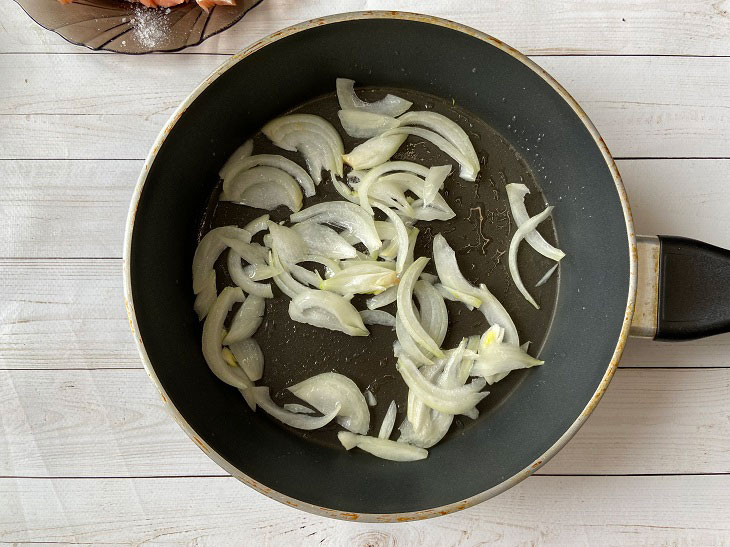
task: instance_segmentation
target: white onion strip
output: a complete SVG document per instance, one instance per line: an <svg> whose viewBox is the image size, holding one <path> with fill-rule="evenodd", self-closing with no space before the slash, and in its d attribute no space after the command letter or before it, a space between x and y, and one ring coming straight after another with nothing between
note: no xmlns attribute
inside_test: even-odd
<svg viewBox="0 0 730 547"><path fill-rule="evenodd" d="M483 377L473 381L467 385L455 388L442 388L427 381L410 358L402 354L398 361L397 367L408 387L414 391L415 396L421 400L428 406L440 412L451 414L460 414L467 411L478 404L483 398L487 396L489 392L478 392L487 384Z"/></svg>
<svg viewBox="0 0 730 547"><path fill-rule="evenodd" d="M306 221L295 224L292 228L300 235L307 246L310 254L325 256L331 259L339 260L349 258L353 258L357 256L356 249L334 230L324 225L311 221Z"/></svg>
<svg viewBox="0 0 730 547"><path fill-rule="evenodd" d="M227 260L227 266L228 272L233 282L247 293L253 295L265 298L273 298L273 292L270 284L266 283L257 283L247 274L241 263L242 257L236 250L230 248Z"/></svg>
<svg viewBox="0 0 730 547"><path fill-rule="evenodd" d="M204 289L209 280L209 273L213 268L216 261L220 255L228 246L223 239L228 238L237 239L249 243L252 235L245 230L234 226L224 226L209 231L201 240L197 247L194 255L192 268L193 286L194 293L197 294Z"/></svg>
<svg viewBox="0 0 730 547"><path fill-rule="evenodd" d="M356 447L377 457L389 460L402 462L415 461L427 458L429 452L424 449L406 444L379 438L358 435L345 431L338 432L338 438L347 451Z"/></svg>
<svg viewBox="0 0 730 547"><path fill-rule="evenodd" d="M373 211L368 198L369 187L381 176L389 172L398 171L404 171L424 177L428 175L428 168L412 162L404 161L390 161L376 167L366 172L360 180L357 186L357 190L361 207L372 215Z"/></svg>
<svg viewBox="0 0 730 547"><path fill-rule="evenodd" d="M338 114L341 124L346 133L352 137L357 138L370 138L379 135L383 132L398 126L400 123L396 118L362 110L339 110Z"/></svg>
<svg viewBox="0 0 730 547"><path fill-rule="evenodd" d="M402 219L393 211L384 205L379 203L374 203L375 206L386 214L392 225L395 229L398 248L396 263L396 271L399 275L404 271L409 252L409 233Z"/></svg>
<svg viewBox="0 0 730 547"><path fill-rule="evenodd" d="M253 236L262 231L268 230L268 222L270 218L268 214L264 214L254 219L244 226L244 229L249 232Z"/></svg>
<svg viewBox="0 0 730 547"><path fill-rule="evenodd" d="M397 296L398 316L401 317L405 328L417 344L437 357L443 357L443 353L437 344L420 323L415 314L413 300L413 292L414 286L429 260L427 257L420 257L406 270L402 277L398 287Z"/></svg>
<svg viewBox="0 0 730 547"><path fill-rule="evenodd" d="M231 195L231 184L236 174L258 166L264 166L276 168L288 174L295 179L304 192L304 195L308 197L315 195L315 186L313 180L303 168L294 162L280 155L266 154L261 154L239 159L234 166L235 170L227 171L226 176L220 175L224 179L223 188L223 193Z"/></svg>
<svg viewBox="0 0 730 547"><path fill-rule="evenodd" d="M388 305L396 301L397 297L397 286L394 286L387 289L383 292L370 298L366 302L366 307L371 310L374 310Z"/></svg>
<svg viewBox="0 0 730 547"><path fill-rule="evenodd" d="M529 303L537 309L541 308L527 290L520 276L517 264L517 252L520 243L525 236L532 231L543 221L549 217L554 207L548 206L544 211L528 220L517 229L510 243L508 259L509 270L516 287Z"/></svg>
<svg viewBox="0 0 730 547"><path fill-rule="evenodd" d="M341 296L327 291L314 290L305 288L293 298L289 305L289 315L295 321L306 323L318 327L343 332L351 336L368 336L369 332L365 326L359 313L350 302Z"/></svg>
<svg viewBox="0 0 730 547"><path fill-rule="evenodd" d="M518 228L530 219L524 201L526 194L530 193L529 189L523 184L508 184L505 186L512 214ZM566 255L563 251L548 243L537 230L532 230L525 235L525 239L532 248L537 252L548 258L559 262Z"/></svg>
<svg viewBox="0 0 730 547"><path fill-rule="evenodd" d="M392 135L383 135L372 138L356 146L352 151L342 156L343 161L349 165L354 169L369 169L377 166L389 160L401 146L408 135L397 134Z"/></svg>
<svg viewBox="0 0 730 547"><path fill-rule="evenodd" d="M248 338L229 345L229 348L237 362L239 367L243 370L252 382L260 380L263 374L264 364L264 358L259 345L253 338Z"/></svg>
<svg viewBox="0 0 730 547"><path fill-rule="evenodd" d="M265 309L265 303L264 299L251 293L245 300L235 315L232 321L230 330L223 340L223 344L230 345L253 336L263 320L263 316Z"/></svg>
<svg viewBox="0 0 730 547"><path fill-rule="evenodd" d="M442 187L443 187L445 180L451 171L451 165L445 165L443 166L435 166L430 168L429 172L424 181L423 204L424 206L428 206L432 203Z"/></svg>
<svg viewBox="0 0 730 547"><path fill-rule="evenodd" d="M380 114L395 117L401 115L409 109L412 103L400 97L388 93L384 98L378 101L371 103L364 101L357 97L354 90L354 80L342 78L336 78L336 91L341 110L358 110Z"/></svg>
<svg viewBox="0 0 730 547"><path fill-rule="evenodd" d="M370 416L366 400L355 383L350 379L339 373L330 372L314 376L287 388L294 395L325 415L339 407L336 420L344 428L355 433L366 434L369 428Z"/></svg>
<svg viewBox="0 0 730 547"><path fill-rule="evenodd" d="M464 153L443 137L431 130L418 127L405 127L401 126L387 131L378 138L382 138L394 135L411 135L419 137L430 142L460 164L460 178L469 181L474 181L480 169L478 164L474 165L468 157Z"/></svg>
<svg viewBox="0 0 730 547"><path fill-rule="evenodd" d="M322 224L328 224L342 228L351 233L368 248L371 253L377 250L383 245L378 235L372 217L355 204L344 201L336 201L313 205L291 215L290 220L295 223L310 220Z"/></svg>
<svg viewBox="0 0 730 547"><path fill-rule="evenodd" d="M377 294L397 284L399 280L395 272L388 267L388 263L380 261L361 261L351 265L343 262L344 269L320 283L319 288L326 291L331 291L342 295L355 294Z"/></svg>
<svg viewBox="0 0 730 547"><path fill-rule="evenodd" d="M359 312L365 325L381 325L395 328L396 320L392 314L381 310L371 310L363 310Z"/></svg>
<svg viewBox="0 0 730 547"><path fill-rule="evenodd" d="M391 435L394 427L396 416L397 411L397 407L394 399L390 404L383 419L378 435L378 438L387 440Z"/></svg>
<svg viewBox="0 0 730 547"><path fill-rule="evenodd" d="M316 412L316 411L305 406L300 404L294 403L288 403L283 405L284 410L294 413L301 414L312 414Z"/></svg>
<svg viewBox="0 0 730 547"><path fill-rule="evenodd" d="M546 271L546 272L535 285L536 288L541 286L545 284L552 276L557 269L558 268L558 264L556 262L556 264Z"/></svg>
<svg viewBox="0 0 730 547"><path fill-rule="evenodd" d="M334 419L340 409L339 404L329 413L321 417L316 417L300 414L290 412L278 406L271 400L268 387L262 386L251 388L257 403L264 411L279 421L288 426L304 430L312 430L320 428L326 425Z"/></svg>
<svg viewBox="0 0 730 547"><path fill-rule="evenodd" d="M207 364L216 377L225 383L245 391L253 387L253 384L242 368L230 366L223 357L222 347L223 329L225 319L232 305L245 299L240 288L226 287L221 293L212 307L204 323L202 335L202 352ZM249 406L255 409L248 397Z"/></svg>
<svg viewBox="0 0 730 547"><path fill-rule="evenodd" d="M438 345L441 346L445 338L448 327L448 314L444 299L438 291L428 282L420 278L414 285L414 294L419 304L420 316L420 321L424 328Z"/></svg>
<svg viewBox="0 0 730 547"><path fill-rule="evenodd" d="M224 190L219 197L221 201L233 202L255 208L272 210L283 204L294 212L301 210L303 197L300 187L292 176L279 169L266 166L258 166L241 172L229 178L227 190L224 182Z"/></svg>
<svg viewBox="0 0 730 547"><path fill-rule="evenodd" d="M197 294L194 304L194 310L198 316L199 320L203 320L208 313L211 307L217 298L216 277L215 270L210 270L203 289Z"/></svg>
<svg viewBox="0 0 730 547"><path fill-rule="evenodd" d="M240 162L251 155L253 151L253 141L249 139L233 152L219 172L220 178L225 179L233 172L238 169Z"/></svg>

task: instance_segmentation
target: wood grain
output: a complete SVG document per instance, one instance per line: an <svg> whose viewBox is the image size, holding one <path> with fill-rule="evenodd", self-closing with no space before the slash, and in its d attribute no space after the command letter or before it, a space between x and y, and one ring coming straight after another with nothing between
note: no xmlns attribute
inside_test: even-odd
<svg viewBox="0 0 730 547"><path fill-rule="evenodd" d="M538 0L519 2L502 2L495 0L480 2L478 9L469 1L427 2L416 0L402 0L396 5L386 0L327 0L311 3L294 0L267 0L232 28L187 51L221 53L235 53L257 40L277 30L308 19L341 12L380 9L390 10L396 7L402 11L419 12L453 20L491 34L528 54L642 54L665 55L730 55L730 29L727 2L707 0L676 1L648 0L639 4L625 0L606 2L571 0L556 5ZM85 52L82 48L67 43L57 35L38 26L11 0L1 0L3 23L0 27L0 52Z"/></svg>
<svg viewBox="0 0 730 547"><path fill-rule="evenodd" d="M116 477L218 475L226 474L197 448L168 415L154 387L142 370L39 371L0 371L0 406L6 409L0 417L0 476L79 477ZM538 473L567 475L578 474L599 475L687 473L730 473L730 370L665 370L619 370L604 398L588 422L565 448Z"/></svg>
<svg viewBox="0 0 730 547"><path fill-rule="evenodd" d="M378 546L415 545L423 546L504 544L509 545L727 545L730 534L730 477L532 477L496 498L456 514L420 522L392 524L355 524L309 515L263 497L232 478L83 480L73 479L0 479L0 499L11 501L0 514L0 541L13 543L30 542L62 542L96 544L148 544L171 543L201 546L245 543L251 545ZM37 500L45 500L41 508Z"/></svg>
<svg viewBox="0 0 730 547"><path fill-rule="evenodd" d="M187 54L138 57L74 54L61 57L40 55L0 55L0 73L7 75L6 95L0 107L0 159L82 158L141 159L145 157L156 135L175 107L204 77L222 62L222 58ZM630 57L539 57L538 62L558 79L584 107L615 155L619 157L728 157L730 148L730 58ZM48 74L57 82L52 99L48 97ZM80 74L84 74L84 93L79 93L74 83ZM113 85L109 81L109 73L115 73Z"/></svg>

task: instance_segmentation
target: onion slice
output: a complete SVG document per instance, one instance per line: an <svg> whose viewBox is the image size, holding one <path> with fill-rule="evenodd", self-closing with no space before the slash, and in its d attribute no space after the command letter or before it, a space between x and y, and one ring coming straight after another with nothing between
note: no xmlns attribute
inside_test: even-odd
<svg viewBox="0 0 730 547"><path fill-rule="evenodd" d="M252 139L248 139L238 148L233 152L219 172L220 179L225 179L233 172L238 170L238 167L243 159L250 157L253 151L253 143Z"/></svg>
<svg viewBox="0 0 730 547"><path fill-rule="evenodd" d="M228 345L234 344L251 337L256 332L263 320L263 316L265 309L265 303L264 299L251 293L245 300L235 315L232 321L230 330L223 340L223 344Z"/></svg>
<svg viewBox="0 0 730 547"><path fill-rule="evenodd" d="M339 406L336 420L341 426L355 433L366 434L369 428L370 416L366 400L355 383L350 379L339 373L330 372L314 376L287 388L294 395L324 414L328 414Z"/></svg>
<svg viewBox="0 0 730 547"><path fill-rule="evenodd" d="M383 262L369 261L362 261L359 263L346 267L331 277L320 282L319 288L325 291L331 291L342 295L355 294L377 294L397 284L399 280L396 273Z"/></svg>
<svg viewBox="0 0 730 547"><path fill-rule="evenodd" d="M247 293L251 295L255 295L264 298L273 298L273 292L270 284L264 283L257 283L247 274L241 262L242 258L237 251L230 249L228 254L227 265L228 272L233 282Z"/></svg>
<svg viewBox="0 0 730 547"><path fill-rule="evenodd" d="M384 205L379 203L373 204L384 213L385 213L395 230L398 249L396 263L396 271L399 275L404 271L409 252L409 233L402 219L393 211Z"/></svg>
<svg viewBox="0 0 730 547"><path fill-rule="evenodd" d="M374 137L390 129L397 127L400 123L396 118L362 110L339 110L338 114L342 127L349 136L356 138L369 138Z"/></svg>
<svg viewBox="0 0 730 547"><path fill-rule="evenodd" d="M429 206L434 200L443 186L446 178L451 172L451 165L444 165L442 166L435 166L430 168L429 172L424 181L423 204L425 206Z"/></svg>
<svg viewBox="0 0 730 547"><path fill-rule="evenodd" d="M548 206L544 211L528 220L517 229L510 243L508 258L508 263L511 276L516 286L525 299L537 309L541 308L527 290L520 276L517 264L517 253L519 245L523 238L537 227L537 225L549 217L554 207Z"/></svg>
<svg viewBox="0 0 730 547"><path fill-rule="evenodd" d="M410 461L415 461L427 458L428 454L428 450L402 443L373 437L358 435L345 431L338 432L338 438L343 446L348 450L356 447L377 457L393 461L405 462Z"/></svg>
<svg viewBox="0 0 730 547"><path fill-rule="evenodd" d="M194 304L194 310L198 316L199 320L203 320L208 313L217 298L216 275L215 270L210 270L207 277L204 288L197 294Z"/></svg>
<svg viewBox="0 0 730 547"><path fill-rule="evenodd" d="M502 379L510 372L514 370L543 365L544 361L536 359L527 354L522 348L502 342L502 334L499 326L492 326L483 336L480 345L477 358L475 359L471 368L470 375L483 377L491 384Z"/></svg>
<svg viewBox="0 0 730 547"><path fill-rule="evenodd" d="M373 393L372 393L369 389L364 392L364 396L367 402L368 406L372 407L376 406L377 402L377 401Z"/></svg>
<svg viewBox="0 0 730 547"><path fill-rule="evenodd" d="M414 294L419 304L420 316L420 322L425 330L440 347L443 342L448 328L448 314L444 299L438 291L428 282L420 278L414 285Z"/></svg>
<svg viewBox="0 0 730 547"><path fill-rule="evenodd" d="M249 379L253 382L260 380L263 374L264 364L264 358L259 345L254 339L250 338L230 344L229 348L233 355L239 367L245 372Z"/></svg>
<svg viewBox="0 0 730 547"><path fill-rule="evenodd" d="M264 214L249 222L244 228L247 231L253 236L258 233L262 231L268 230L268 222L270 218L268 214Z"/></svg>
<svg viewBox="0 0 730 547"><path fill-rule="evenodd" d="M254 394L256 402L260 408L273 417L288 426L304 430L311 430L318 429L326 425L334 419L340 409L338 404L332 411L321 417L316 417L300 414L290 412L278 406L271 400L268 386L252 387L251 390Z"/></svg>
<svg viewBox="0 0 730 547"><path fill-rule="evenodd" d="M304 156L310 174L315 183L319 183L322 179L321 170L325 169L335 175L342 176L343 172L342 155L344 151L340 136L332 125L321 117L308 114L293 114L282 116L271 121L262 128L262 132L276 145L286 150L299 152Z"/></svg>
<svg viewBox="0 0 730 547"><path fill-rule="evenodd" d="M475 150L467 134L457 123L445 116L435 112L417 111L407 113L397 118L402 125L419 125L427 128L435 132L443 137L463 153L476 168L477 173L479 170L479 160Z"/></svg>
<svg viewBox="0 0 730 547"><path fill-rule="evenodd" d="M357 250L334 230L327 226L310 221L306 221L295 224L292 228L300 235L307 246L310 254L319 255L332 259L338 260L357 257Z"/></svg>
<svg viewBox="0 0 730 547"><path fill-rule="evenodd" d="M247 243L250 242L251 234L244 230L233 225L215 228L207 233L201 240L197 247L194 255L192 268L193 278L193 290L196 295L204 289L209 280L209 273L213 268L216 261L220 255L228 246L224 240L224 238L236 239Z"/></svg>
<svg viewBox="0 0 730 547"><path fill-rule="evenodd" d="M478 308L490 325L498 324L505 329L505 339L509 344L519 345L519 338L513 321L503 306L493 294L482 284L478 289L473 287L464 277L459 268L454 251L440 232L433 239L433 256L438 275L443 285L453 290L455 295L462 293L482 301Z"/></svg>
<svg viewBox="0 0 730 547"><path fill-rule="evenodd" d="M404 134L390 134L374 137L364 142L357 146L350 152L342 156L343 161L355 169L369 169L382 164L390 159L400 147L408 136Z"/></svg>
<svg viewBox="0 0 730 547"><path fill-rule="evenodd" d="M398 360L397 368L409 388L413 390L416 397L423 401L428 406L440 412L451 414L459 414L468 411L488 395L488 392L479 392L486 384L485 380L481 378L473 381L469 384L455 388L444 388L433 384L425 379L411 359L405 355L401 355Z"/></svg>
<svg viewBox="0 0 730 547"><path fill-rule="evenodd" d="M529 189L523 184L506 184L506 190L513 218L518 228L530 219L524 201L526 194L530 193ZM565 256L564 252L548 243L537 230L532 230L525 235L525 239L528 243L535 251L552 260L559 261Z"/></svg>
<svg viewBox="0 0 730 547"><path fill-rule="evenodd" d="M545 284L552 276L557 269L558 268L558 264L556 263L549 269L546 272L535 285L535 287L539 287Z"/></svg>
<svg viewBox="0 0 730 547"><path fill-rule="evenodd" d="M376 167L366 172L360 180L357 186L357 190L361 207L365 209L368 213L373 214L372 206L370 206L368 193L371 185L380 177L388 172L399 171L403 171L424 177L428 175L428 168L412 162L404 161L390 161Z"/></svg>
<svg viewBox="0 0 730 547"><path fill-rule="evenodd" d="M397 286L394 286L387 289L383 292L370 298L366 302L366 307L370 310L374 310L388 305L396 301L397 297Z"/></svg>
<svg viewBox="0 0 730 547"><path fill-rule="evenodd" d="M396 321L395 317L389 313L381 310L371 310L363 310L359 312L365 325L379 325L391 327L395 328Z"/></svg>
<svg viewBox="0 0 730 547"><path fill-rule="evenodd" d="M450 142L436 132L418 127L409 127L401 126L384 132L379 138L384 138L393 135L411 135L419 137L430 142L439 148L443 152L459 163L460 167L460 178L469 181L474 181L480 169L479 163L473 164L470 158Z"/></svg>
<svg viewBox="0 0 730 547"><path fill-rule="evenodd" d="M202 339L202 353L210 369L220 380L245 392L254 387L252 382L243 369L229 365L224 358L222 344L224 320L234 303L243 301L244 297L240 288L226 287L217 298L208 315L203 326ZM255 405L247 398L250 406L255 410Z"/></svg>
<svg viewBox="0 0 730 547"><path fill-rule="evenodd" d="M264 166L278 169L288 174L295 179L303 191L305 196L310 197L315 195L315 186L313 180L303 168L291 160L280 155L268 154L261 154L239 159L236 163L235 168L228 171L225 176L221 175L224 180L223 187L223 193L231 196L231 185L236 175L244 171L260 166Z"/></svg>
<svg viewBox="0 0 730 547"><path fill-rule="evenodd" d="M397 294L398 316L402 318L404 326L410 335L419 346L428 351L437 357L443 357L443 353L438 345L423 327L418 320L415 314L413 300L413 292L414 286L429 260L427 257L420 257L405 271L399 284Z"/></svg>
<svg viewBox="0 0 730 547"><path fill-rule="evenodd" d="M306 323L318 327L343 332L351 336L368 336L369 332L365 326L359 313L350 302L341 296L331 292L314 290L305 288L293 298L289 305L289 315L295 321Z"/></svg>
<svg viewBox="0 0 730 547"><path fill-rule="evenodd" d="M344 201L334 201L311 206L291 215L290 220L295 223L310 220L322 224L327 224L342 228L353 235L368 248L371 253L377 250L383 245L378 235L372 217L355 204Z"/></svg>
<svg viewBox="0 0 730 547"><path fill-rule="evenodd" d="M293 229L288 227L282 226L269 220L268 224L270 233L272 237L272 251L278 258L282 266L285 270L289 270L291 266L303 260L309 251L307 244L299 233Z"/></svg>
<svg viewBox="0 0 730 547"><path fill-rule="evenodd" d="M342 78L337 78L336 83L336 88L338 100L341 110L358 110L380 114L395 117L400 115L407 111L413 103L397 96L389 94L379 101L371 103L366 102L358 98L354 90L354 80Z"/></svg>
<svg viewBox="0 0 730 547"><path fill-rule="evenodd" d="M266 166L258 166L241 172L229 178L229 182L227 190L224 182L224 189L219 200L233 202L255 208L272 210L281 205L285 206L294 212L300 210L302 206L302 193L300 187L292 176L282 170Z"/></svg>
<svg viewBox="0 0 730 547"><path fill-rule="evenodd" d="M284 410L294 413L301 414L312 414L316 412L316 411L305 406L300 404L294 403L288 403L283 405Z"/></svg>
<svg viewBox="0 0 730 547"><path fill-rule="evenodd" d="M396 416L397 411L397 407L394 399L390 404L383 419L378 435L378 439L389 439L392 433L394 427Z"/></svg>

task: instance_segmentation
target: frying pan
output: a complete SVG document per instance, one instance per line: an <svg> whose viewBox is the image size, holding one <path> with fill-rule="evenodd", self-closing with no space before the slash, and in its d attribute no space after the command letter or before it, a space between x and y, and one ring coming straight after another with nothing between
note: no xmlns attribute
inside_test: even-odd
<svg viewBox="0 0 730 547"><path fill-rule="evenodd" d="M201 449L228 472L265 495L300 509L337 518L371 521L402 521L446 514L488 499L523 480L553 456L583 424L606 390L629 334L662 339L683 339L730 330L730 297L724 289L730 268L730 252L682 237L635 237L627 197L613 159L594 126L570 95L537 65L497 39L453 22L412 14L392 12L368 12L337 15L304 23L275 33L233 57L206 79L175 112L152 148L132 199L124 250L124 284L129 317L144 365L177 422ZM336 77L348 77L371 89L402 89L448 99L488 127L509 152L486 145L487 167L518 158L535 193L527 208L534 212L542 200L556 206L554 225L542 229L567 252L559 273L540 296L546 311L532 319L513 289L501 287L497 294L513 314L521 332L527 328L544 366L514 373L495 386L478 419L451 432L423 461L401 464L384 461L358 451L347 452L322 437L305 438L276 425L260 412L250 412L236 390L218 381L207 368L200 349L200 326L192 310L191 259L200 231L227 220L225 212L210 215L206 205L215 201L218 168L233 150L271 118L332 91ZM333 333L320 334L282 320L265 329L267 368L279 371L280 388L320 371L335 369L363 382L374 366L393 367L376 356L392 352L386 334L352 341ZM506 275L488 275L489 256L460 252L459 262L472 281L485 278L490 287ZM544 264L531 263L523 250L519 264L536 280ZM457 330L475 319L451 315L451 328ZM504 197L503 182L490 180ZM275 320L278 310L266 308ZM315 366L316 355L326 362Z"/></svg>

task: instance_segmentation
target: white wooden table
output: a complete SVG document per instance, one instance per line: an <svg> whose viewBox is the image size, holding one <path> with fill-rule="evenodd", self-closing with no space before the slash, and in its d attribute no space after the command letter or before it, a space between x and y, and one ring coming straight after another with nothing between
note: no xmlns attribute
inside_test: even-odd
<svg viewBox="0 0 730 547"><path fill-rule="evenodd" d="M35 25L12 0L0 0L0 435L0 543L144 543L330 545L623 544L730 545L730 335L673 345L631 340L609 390L591 419L568 446L537 474L501 496L466 511L430 521L395 525L353 524L312 516L271 501L226 475L199 450L168 417L136 354L122 302L121 253L124 219L138 171L156 133L179 101L226 57L266 34L304 19L341 11L386 8L419 11L460 21L494 35L530 55L567 87L592 117L618 161L632 204L638 233L691 235L730 248L730 0L517 1L403 1L267 0L232 29L182 53L133 57L95 53L72 45Z"/></svg>

